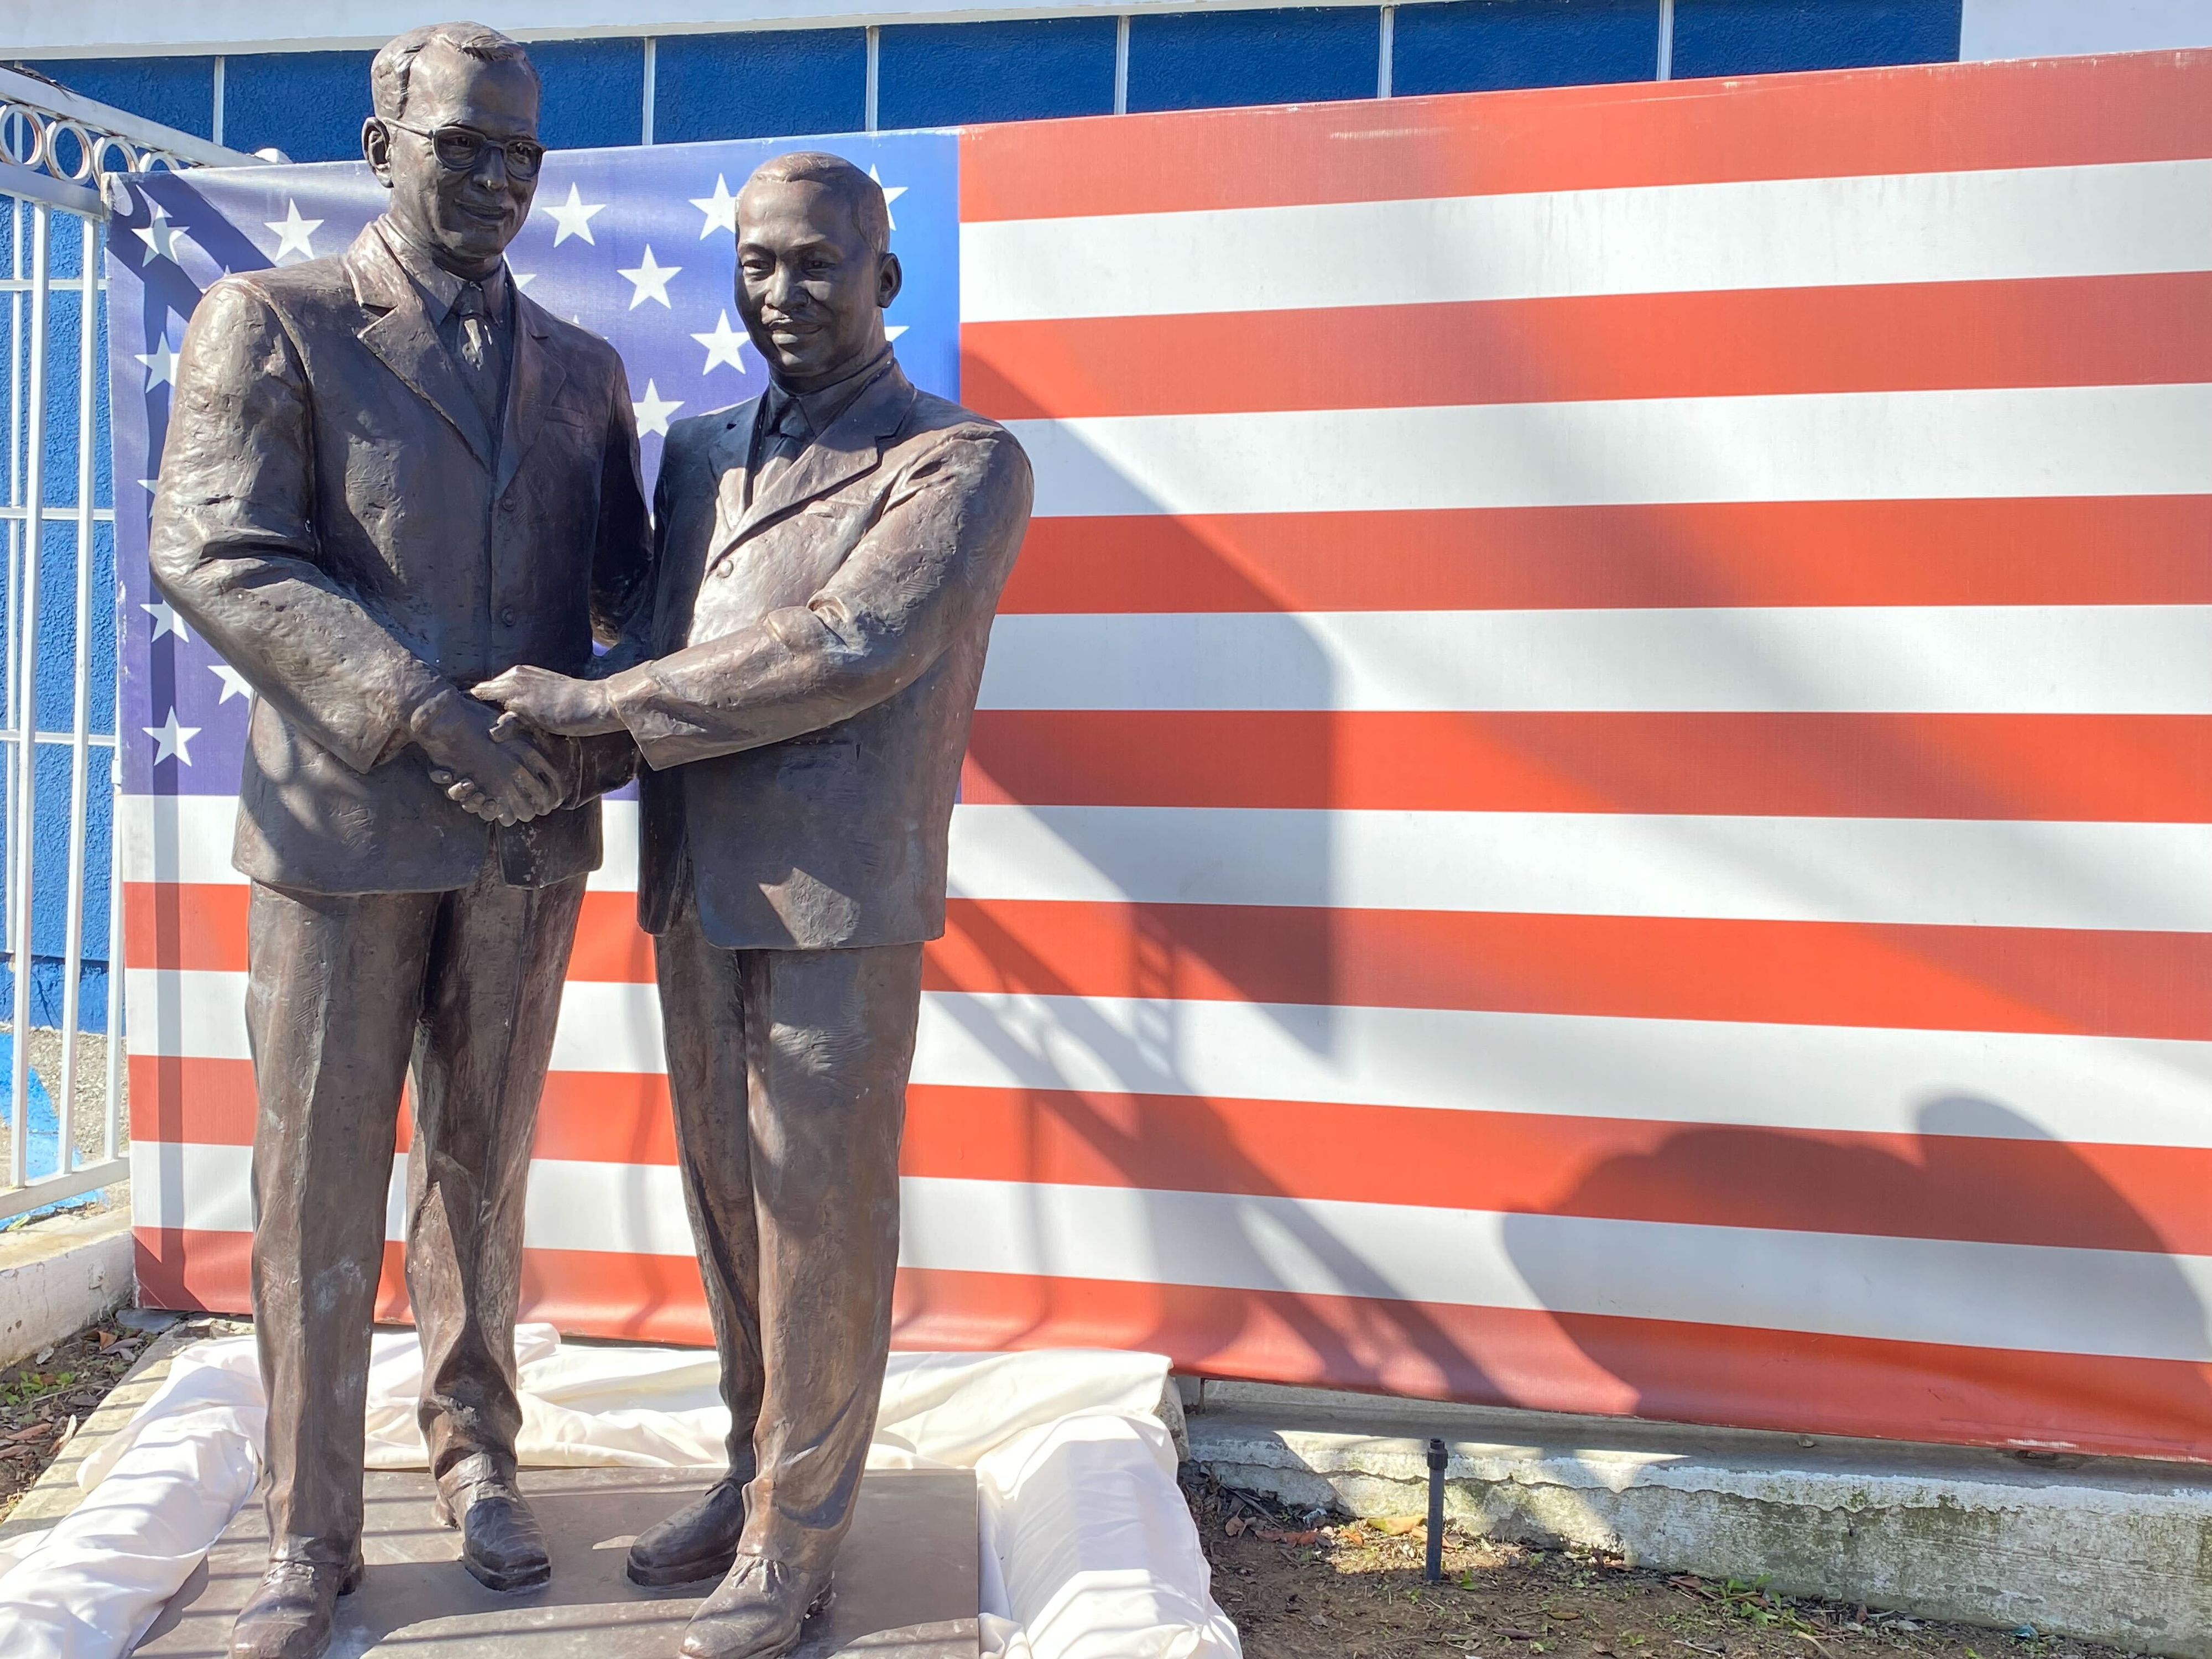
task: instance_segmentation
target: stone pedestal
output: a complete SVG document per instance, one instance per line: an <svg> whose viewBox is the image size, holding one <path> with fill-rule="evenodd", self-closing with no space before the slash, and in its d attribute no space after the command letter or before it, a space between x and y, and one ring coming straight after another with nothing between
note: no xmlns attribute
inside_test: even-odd
<svg viewBox="0 0 2212 1659"><path fill-rule="evenodd" d="M713 1583L656 1591L631 1584L623 1570L627 1545L639 1532L704 1491L720 1470L526 1469L521 1486L549 1538L555 1574L548 1588L514 1596L485 1590L458 1565L458 1535L432 1521L428 1474L373 1472L367 1476L366 1581L342 1601L330 1659L396 1658L434 1651L442 1659L673 1659L690 1613ZM978 1652L979 1547L975 1477L966 1470L872 1471L862 1480L854 1524L838 1556L832 1604L807 1625L793 1659L975 1659ZM248 1504L135 1651L144 1659L223 1659L231 1621L265 1567L266 1529L258 1497Z"/></svg>

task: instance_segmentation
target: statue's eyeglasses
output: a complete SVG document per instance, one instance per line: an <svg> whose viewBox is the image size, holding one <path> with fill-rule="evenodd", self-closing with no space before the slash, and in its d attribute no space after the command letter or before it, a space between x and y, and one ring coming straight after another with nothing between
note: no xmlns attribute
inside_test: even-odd
<svg viewBox="0 0 2212 1659"><path fill-rule="evenodd" d="M447 125L429 131L385 117L386 124L429 140L440 165L451 171L462 172L476 167L487 145L501 149L507 171L517 178L533 179L539 170L546 148L533 140L521 138L497 141L471 128L459 125Z"/></svg>

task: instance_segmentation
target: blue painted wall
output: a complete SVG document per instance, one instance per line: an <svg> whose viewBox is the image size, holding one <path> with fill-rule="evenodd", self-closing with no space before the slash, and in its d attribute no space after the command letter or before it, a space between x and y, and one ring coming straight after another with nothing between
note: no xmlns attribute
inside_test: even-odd
<svg viewBox="0 0 2212 1659"><path fill-rule="evenodd" d="M667 38L657 46L655 137L658 142L674 143L724 138L792 136L852 131L864 127L866 53L864 29L752 32Z"/></svg>
<svg viewBox="0 0 2212 1659"><path fill-rule="evenodd" d="M1676 0L1673 64L1677 79L1957 60L1960 40L1961 0Z"/></svg>
<svg viewBox="0 0 2212 1659"><path fill-rule="evenodd" d="M1310 9L1179 13L1136 17L1131 25L1127 108L1133 112L1374 97L1378 87L1381 13L1364 8Z"/></svg>
<svg viewBox="0 0 2212 1659"><path fill-rule="evenodd" d="M644 41L630 40L538 42L529 48L543 86L539 136L549 147L562 149L633 145L641 142L645 64Z"/></svg>
<svg viewBox="0 0 2212 1659"><path fill-rule="evenodd" d="M1113 108L1116 21L1102 15L1073 18L895 27L882 29L878 46L879 125L891 129L1110 113Z"/></svg>
<svg viewBox="0 0 2212 1659"><path fill-rule="evenodd" d="M1399 95L1647 80L1656 74L1660 19L1659 0L1454 0L1449 3L1401 6L1394 23L1393 89Z"/></svg>

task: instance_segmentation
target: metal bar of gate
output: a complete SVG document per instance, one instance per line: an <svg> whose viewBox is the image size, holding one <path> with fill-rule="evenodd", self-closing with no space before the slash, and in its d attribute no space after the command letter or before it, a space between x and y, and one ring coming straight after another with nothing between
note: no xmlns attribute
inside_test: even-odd
<svg viewBox="0 0 2212 1659"><path fill-rule="evenodd" d="M44 526L44 471L52 207L42 201L30 204L32 223L27 353L23 433L25 449L23 504L27 508L15 577L18 596L11 622L18 673L10 724L15 732L12 838L9 846L11 960L14 973L9 1077L9 1184L20 1188L25 1183L28 1134L29 1040L31 999L37 659L40 563Z"/></svg>
<svg viewBox="0 0 2212 1659"><path fill-rule="evenodd" d="M128 1158L120 1154L125 1087L123 815L112 811L108 852L105 1059L99 1155L77 1151L76 1105L85 1081L82 1024L94 751L105 751L111 800L120 787L120 734L92 730L95 607L114 600L95 580L100 524L113 523L116 508L94 506L100 327L104 312L101 228L110 211L107 189L124 171L194 165L259 165L262 160L82 98L40 78L0 68L0 214L9 215L10 257L0 286L7 302L9 440L0 571L6 586L0 669L0 788L4 788L5 851L0 862L0 928L15 978L6 1018L13 1037L5 1079L9 1149L0 1182L0 1220L128 1178ZM64 900L58 1115L63 1127L58 1168L31 1176L29 1092L37 1081L30 1056L35 941L39 763L42 751L68 754L67 889L46 897ZM40 718L42 567L48 526L72 527L75 564L70 714L64 730L46 729ZM76 499L71 506L47 506L50 429L48 399L57 299L65 310L72 296L78 313ZM73 277L53 277L57 212L74 218L80 261Z"/></svg>
<svg viewBox="0 0 2212 1659"><path fill-rule="evenodd" d="M88 217L81 222L80 264L77 502L75 567L73 717L71 734L67 916L64 944L60 1096L56 1106L59 1127L57 1174L67 1174L75 1162L75 1123L80 1044L79 1025L88 825L94 483L94 348L98 314L98 226Z"/></svg>

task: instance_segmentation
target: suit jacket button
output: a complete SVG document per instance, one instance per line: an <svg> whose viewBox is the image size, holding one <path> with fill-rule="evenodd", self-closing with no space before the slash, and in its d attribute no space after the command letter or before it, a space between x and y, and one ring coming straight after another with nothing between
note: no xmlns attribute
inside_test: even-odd
<svg viewBox="0 0 2212 1659"><path fill-rule="evenodd" d="M500 620L503 625L511 628L517 624L518 614L514 606L503 607L500 614Z"/></svg>

